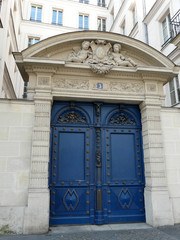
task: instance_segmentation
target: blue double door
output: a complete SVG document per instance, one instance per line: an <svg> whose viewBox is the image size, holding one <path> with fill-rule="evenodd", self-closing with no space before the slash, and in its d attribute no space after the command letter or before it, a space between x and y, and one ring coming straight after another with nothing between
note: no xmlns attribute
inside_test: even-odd
<svg viewBox="0 0 180 240"><path fill-rule="evenodd" d="M111 223L134 222L141 222L145 221L144 199L144 178L141 133L141 127L140 114L138 106L130 105L99 103L55 102L52 109L51 136L51 156L49 181L50 195L50 225L73 224L100 224Z"/></svg>

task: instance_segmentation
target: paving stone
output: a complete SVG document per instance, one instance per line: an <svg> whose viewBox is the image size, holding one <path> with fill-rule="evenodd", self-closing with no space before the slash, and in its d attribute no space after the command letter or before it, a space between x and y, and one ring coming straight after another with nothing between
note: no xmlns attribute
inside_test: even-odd
<svg viewBox="0 0 180 240"><path fill-rule="evenodd" d="M59 231L53 232L50 231L48 234L40 235L12 235L6 236L0 235L0 239L3 240L57 240L180 240L180 224L177 224L179 225L164 227L156 228L152 228L133 230L113 230L99 231L91 230L89 231L86 227L86 231L78 232L73 232L73 233L69 231L63 232Z"/></svg>

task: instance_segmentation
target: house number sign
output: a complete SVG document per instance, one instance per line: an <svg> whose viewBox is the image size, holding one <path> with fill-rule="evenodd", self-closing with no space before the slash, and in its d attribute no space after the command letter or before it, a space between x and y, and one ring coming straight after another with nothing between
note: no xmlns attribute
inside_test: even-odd
<svg viewBox="0 0 180 240"><path fill-rule="evenodd" d="M103 83L97 83L97 88L99 89L103 89Z"/></svg>

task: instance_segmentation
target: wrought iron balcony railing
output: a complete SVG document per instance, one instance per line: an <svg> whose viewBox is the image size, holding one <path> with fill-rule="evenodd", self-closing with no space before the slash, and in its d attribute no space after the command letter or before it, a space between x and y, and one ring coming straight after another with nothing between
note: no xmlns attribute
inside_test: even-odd
<svg viewBox="0 0 180 240"><path fill-rule="evenodd" d="M178 10L178 11L171 19L170 26L171 24L171 38L175 38L180 32L180 10Z"/></svg>

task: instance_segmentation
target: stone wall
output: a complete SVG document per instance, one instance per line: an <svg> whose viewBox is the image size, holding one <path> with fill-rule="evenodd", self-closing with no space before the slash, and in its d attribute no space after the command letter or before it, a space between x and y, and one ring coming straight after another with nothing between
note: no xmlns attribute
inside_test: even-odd
<svg viewBox="0 0 180 240"><path fill-rule="evenodd" d="M180 109L174 108L162 108L161 114L162 122L163 138L165 153L165 159L167 176L168 188L173 210L174 220L175 224L180 222Z"/></svg>
<svg viewBox="0 0 180 240"><path fill-rule="evenodd" d="M30 166L30 161L32 138L32 130L34 119L34 104L32 101L14 100L2 100L1 98L0 103L0 228L6 225L9 225L5 227L10 230L18 233L22 233L23 227L24 210L27 205L28 195L29 176Z"/></svg>
<svg viewBox="0 0 180 240"><path fill-rule="evenodd" d="M24 232L24 223L27 207L29 205L28 200L28 189L30 185L29 182L30 177L29 175L31 167L30 164L31 160L32 142L32 136L34 121L35 106L33 101L13 100L0 100L0 194L0 229L4 226L8 225L7 228L12 231L19 233ZM164 148L166 169L168 188L172 205L175 223L180 223L180 204L179 206L180 198L180 109L172 108L161 108L161 115L163 143ZM46 211L49 211L49 207L46 205Z"/></svg>

